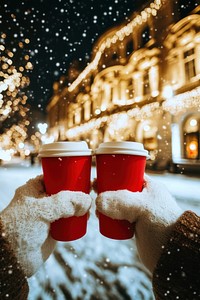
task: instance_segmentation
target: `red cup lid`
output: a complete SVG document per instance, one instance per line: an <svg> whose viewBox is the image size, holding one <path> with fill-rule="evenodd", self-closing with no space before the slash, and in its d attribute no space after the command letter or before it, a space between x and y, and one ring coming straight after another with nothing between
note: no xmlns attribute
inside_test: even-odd
<svg viewBox="0 0 200 300"><path fill-rule="evenodd" d="M135 155L144 156L148 158L149 158L149 156L148 151L144 149L144 147L142 143L127 141L118 142L120 141L116 142L105 142L100 144L98 148L95 152L96 155L101 154L124 154Z"/></svg>
<svg viewBox="0 0 200 300"><path fill-rule="evenodd" d="M92 150L88 148L88 146L86 142L84 141L76 141L74 142L64 141L62 142L56 142L42 145L42 146L39 152L39 157L55 157L74 156L89 156L92 154Z"/></svg>

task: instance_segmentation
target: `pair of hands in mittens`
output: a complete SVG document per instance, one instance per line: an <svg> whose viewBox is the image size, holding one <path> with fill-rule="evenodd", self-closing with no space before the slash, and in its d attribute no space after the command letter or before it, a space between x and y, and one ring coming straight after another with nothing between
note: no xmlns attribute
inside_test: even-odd
<svg viewBox="0 0 200 300"><path fill-rule="evenodd" d="M62 217L81 216L89 211L92 201L91 196L81 192L62 191L55 195L49 196L46 195L42 176L38 176L34 179L31 179L24 185L16 190L14 197L8 207L1 213L0 217L4 230L5 237L9 241L18 261L27 277L32 276L47 259L52 252L56 243L49 234L50 223ZM171 227L182 213L175 201L164 186L155 182L146 176L143 191L134 193L126 190L105 192L97 196L96 203L97 211L109 216L114 219L125 220L136 223L135 232L136 241L139 254L145 266L152 272L154 269L162 251L162 247L166 242L171 231Z"/></svg>

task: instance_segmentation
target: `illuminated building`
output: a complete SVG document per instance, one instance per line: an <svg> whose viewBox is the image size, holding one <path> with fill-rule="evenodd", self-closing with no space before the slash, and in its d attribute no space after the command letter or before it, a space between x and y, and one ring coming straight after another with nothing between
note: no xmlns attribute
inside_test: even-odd
<svg viewBox="0 0 200 300"><path fill-rule="evenodd" d="M54 140L86 140L91 148L95 149L101 141L128 140L142 142L151 155L152 160L148 164L158 169L170 168L174 170L178 165L195 168L200 167L200 32L200 5L195 1L188 2L186 10L183 4L185 0L173 1L155 0L151 2L147 1L146 7L142 7L140 11L134 13L129 22L113 28L102 35L94 46L91 61L83 71L68 85L54 84L54 93L47 108L49 123L49 135L54 137Z"/></svg>

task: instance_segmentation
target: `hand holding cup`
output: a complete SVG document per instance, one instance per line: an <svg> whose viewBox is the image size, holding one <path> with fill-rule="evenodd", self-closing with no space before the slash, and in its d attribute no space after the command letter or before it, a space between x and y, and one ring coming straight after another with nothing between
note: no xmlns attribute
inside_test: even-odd
<svg viewBox="0 0 200 300"><path fill-rule="evenodd" d="M35 178L30 180L24 185L18 188L10 204L1 212L0 217L3 228L3 236L9 243L17 260L22 268L25 275L29 277L33 275L47 259L54 249L56 243L54 239L49 235L50 223L63 217L66 220L76 216L76 218L86 215L91 205L91 197L83 192L62 191L52 196L47 196L44 185L43 176L38 176Z"/></svg>
<svg viewBox="0 0 200 300"><path fill-rule="evenodd" d="M159 258L163 248L167 241L173 227L173 226L182 213L181 209L163 184L156 182L149 177L145 175L145 185L142 192L131 192L127 190L111 191L100 194L96 200L96 205L99 212L114 219L122 220L126 220L131 223L135 222L135 234L138 251L141 259L145 266L146 266L152 273Z"/></svg>
<svg viewBox="0 0 200 300"><path fill-rule="evenodd" d="M61 191L80 191L89 194L90 192L91 157L91 150L88 148L87 143L82 141L83 142L59 142L43 145L40 154L44 177L44 182L46 191L50 196ZM56 221L51 224L51 235L55 240L62 241L70 241L78 239L82 237L86 234L87 226L87 214L79 217L63 218Z"/></svg>
<svg viewBox="0 0 200 300"><path fill-rule="evenodd" d="M99 147L96 151L97 182L97 190L98 194L107 191L113 191L125 189L133 192L142 191L143 179L148 152L146 151L141 143L131 142L107 142L99 145ZM120 240L132 238L134 234L134 224L125 219L118 220L99 212L99 220L100 232L107 237Z"/></svg>

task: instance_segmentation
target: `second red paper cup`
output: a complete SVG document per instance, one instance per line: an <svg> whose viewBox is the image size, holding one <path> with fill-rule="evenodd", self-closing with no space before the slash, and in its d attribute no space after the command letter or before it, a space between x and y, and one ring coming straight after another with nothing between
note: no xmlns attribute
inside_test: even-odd
<svg viewBox="0 0 200 300"><path fill-rule="evenodd" d="M148 155L148 151L144 149L143 144L134 142L107 142L99 145L99 147L96 151L97 179L97 190L98 194L107 191L113 191L126 189L133 192L137 192L142 190L144 173L146 164L146 158ZM100 213L99 214L99 226L101 234L109 238L121 240L132 238L134 234L134 223L131 223L126 220L119 220L113 219Z"/></svg>
<svg viewBox="0 0 200 300"><path fill-rule="evenodd" d="M41 158L44 177L44 182L46 191L50 196L64 190L75 191L81 191L88 194L90 193L91 156L91 151L88 147L86 142L57 142L43 145L39 155ZM72 241L81 238L86 234L87 226L87 213L83 216L77 217L75 216L67 218L62 218L56 221L51 224L50 233L55 240L62 241Z"/></svg>

